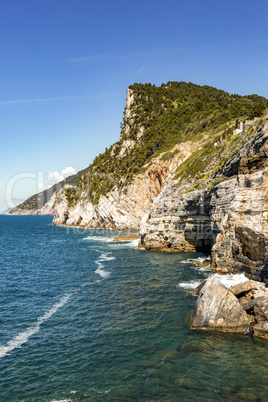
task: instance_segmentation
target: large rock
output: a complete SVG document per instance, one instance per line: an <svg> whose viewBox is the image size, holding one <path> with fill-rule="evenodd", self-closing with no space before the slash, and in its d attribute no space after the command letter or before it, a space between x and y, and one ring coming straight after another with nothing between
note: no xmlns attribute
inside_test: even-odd
<svg viewBox="0 0 268 402"><path fill-rule="evenodd" d="M243 300L244 298L243 296L240 300L239 298L239 301L245 311L251 310L253 308L258 305L259 302L262 301L263 297L261 297L255 298L251 300L246 302L247 303L243 303L243 301L242 302L241 304L241 299ZM248 300L249 299L245 298L246 299Z"/></svg>
<svg viewBox="0 0 268 402"><path fill-rule="evenodd" d="M253 331L254 336L262 338L268 340L268 321L263 321L265 322L261 322L255 325L254 324Z"/></svg>
<svg viewBox="0 0 268 402"><path fill-rule="evenodd" d="M201 291L197 300L193 315L191 326L193 329L210 330L215 330L223 332L229 332L244 333L248 331L250 326L251 320L241 306L238 300L232 292L226 288L217 278L210 277L206 282Z"/></svg>
<svg viewBox="0 0 268 402"><path fill-rule="evenodd" d="M268 320L268 297L257 297L259 298L255 299L257 302L255 306L254 307L254 312L257 322L265 321Z"/></svg>
<svg viewBox="0 0 268 402"><path fill-rule="evenodd" d="M230 287L229 288L229 289L235 296L239 296L254 289L255 290L265 289L265 284L263 283L251 280L249 280Z"/></svg>

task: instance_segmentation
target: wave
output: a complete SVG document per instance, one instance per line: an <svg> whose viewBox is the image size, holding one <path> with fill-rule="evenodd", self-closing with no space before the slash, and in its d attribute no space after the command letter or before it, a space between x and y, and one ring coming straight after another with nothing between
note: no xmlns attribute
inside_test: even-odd
<svg viewBox="0 0 268 402"><path fill-rule="evenodd" d="M182 282L177 285L177 287L179 287L187 289L194 289L200 285L205 279L203 280L194 280L187 282Z"/></svg>
<svg viewBox="0 0 268 402"><path fill-rule="evenodd" d="M228 274L224 275L216 274L211 274L213 275L209 275L209 277L213 277L218 279L222 284L228 288L231 286L247 281L249 279L243 274ZM194 280L187 282L182 282L177 285L177 287L181 287L187 289L194 289L199 286L202 282L206 280L205 277L204 279Z"/></svg>
<svg viewBox="0 0 268 402"><path fill-rule="evenodd" d="M86 241L90 240L92 241L107 242L111 242L113 241L113 237L109 237L97 236L88 236L84 238L81 240Z"/></svg>
<svg viewBox="0 0 268 402"><path fill-rule="evenodd" d="M61 399L59 400L53 400L50 402L72 402L72 399L62 399L64 400Z"/></svg>
<svg viewBox="0 0 268 402"><path fill-rule="evenodd" d="M115 257L111 256L109 256L107 255L111 253L106 253L104 254L105 253L101 254L100 259L97 261L108 261L115 260Z"/></svg>
<svg viewBox="0 0 268 402"><path fill-rule="evenodd" d="M186 260L180 261L180 263L191 264L193 264L191 263L195 261L198 262L203 263L207 258L208 260L208 257L199 257L195 258L191 258Z"/></svg>
<svg viewBox="0 0 268 402"><path fill-rule="evenodd" d="M227 287L229 287L243 282L248 281L248 279L243 273L241 274L229 274L223 275L217 274L213 274L213 278L214 277L221 281L221 283Z"/></svg>
<svg viewBox="0 0 268 402"><path fill-rule="evenodd" d="M108 245L113 248L119 249L130 248L138 248L138 245L140 240L138 239L129 241L123 241L113 242L113 244Z"/></svg>
<svg viewBox="0 0 268 402"><path fill-rule="evenodd" d="M116 258L112 256L109 256L110 252L107 253L102 253L99 259L94 262L98 265L97 271L96 269L95 273L99 274L102 278L107 278L109 277L111 273L108 271L103 270L104 266L102 263L102 262L114 260Z"/></svg>
<svg viewBox="0 0 268 402"><path fill-rule="evenodd" d="M31 326L25 331L20 333L8 342L7 346L0 346L0 358L4 357L7 354L16 348L20 348L22 344L26 343L31 336L39 332L40 328L40 325L49 319L52 315L56 313L58 309L62 307L65 303L66 304L72 295L73 294L69 294L62 297L59 302L54 305L50 310L46 311L44 315L39 318L38 319L35 324Z"/></svg>
<svg viewBox="0 0 268 402"><path fill-rule="evenodd" d="M103 270L102 267L100 267L94 272L97 274L98 274L103 278L107 278L109 277L111 273L108 271Z"/></svg>

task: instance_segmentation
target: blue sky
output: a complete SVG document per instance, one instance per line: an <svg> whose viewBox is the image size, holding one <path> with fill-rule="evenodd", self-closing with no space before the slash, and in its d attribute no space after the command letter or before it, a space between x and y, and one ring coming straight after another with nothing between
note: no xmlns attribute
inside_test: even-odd
<svg viewBox="0 0 268 402"><path fill-rule="evenodd" d="M47 185L54 183L51 178L57 176L68 166L78 171L88 166L95 156L119 139L127 87L135 82L150 82L157 85L172 80L210 85L232 93L247 94L255 93L268 97L268 48L267 22L268 4L265 0L250 1L246 0L219 1L215 0L184 1L176 0L105 0L2 0L0 4L0 49L1 53L0 74L0 127L1 139L0 212L6 208L5 197L24 199L38 191L38 180ZM51 176L48 172L57 172Z"/></svg>

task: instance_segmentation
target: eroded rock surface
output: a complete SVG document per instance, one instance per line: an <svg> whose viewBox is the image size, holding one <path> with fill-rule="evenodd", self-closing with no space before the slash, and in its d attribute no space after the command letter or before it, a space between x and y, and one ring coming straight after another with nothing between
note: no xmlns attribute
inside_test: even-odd
<svg viewBox="0 0 268 402"><path fill-rule="evenodd" d="M268 321L264 321L266 322L261 322L253 326L253 330L254 336L262 338L268 340Z"/></svg>
<svg viewBox="0 0 268 402"><path fill-rule="evenodd" d="M266 123L253 135L240 151L226 165L221 174L223 174L222 181L211 190L197 190L188 192L184 183L176 186L172 182L165 186L160 195L154 202L148 213L147 217L143 219L141 227L141 244L147 249L177 251L181 252L204 251L212 251L212 272L222 273L243 272L250 278L268 283L268 158L268 124Z"/></svg>
<svg viewBox="0 0 268 402"><path fill-rule="evenodd" d="M249 281L227 288L216 278L210 277L192 292L193 295L197 295L198 297L194 310L191 325L191 329L208 330L214 330L224 332L233 332L242 333L251 331L253 335L261 338L268 339L268 290L263 283L253 281ZM262 296L256 296L258 289L262 289Z"/></svg>
<svg viewBox="0 0 268 402"><path fill-rule="evenodd" d="M238 300L231 291L223 285L220 281L215 278L211 277L206 282L199 294L193 314L193 317L191 327L194 329L211 330L215 330L223 332L229 332L244 333L248 331L250 327L251 320L241 306Z"/></svg>
<svg viewBox="0 0 268 402"><path fill-rule="evenodd" d="M55 208L53 224L62 224L70 226L77 226L95 228L109 228L123 230L138 230L142 220L152 205L153 201L158 197L165 185L168 178L173 174L176 167L184 161L192 152L192 143L189 141L180 145L180 150L175 157L171 160L164 161L159 157L152 161L152 165L148 166L144 173L137 174L133 182L122 190L116 187L106 196L101 196L97 205L93 205L86 194L81 194L80 199L74 207L69 207L67 200L64 195L65 188L60 192Z"/></svg>

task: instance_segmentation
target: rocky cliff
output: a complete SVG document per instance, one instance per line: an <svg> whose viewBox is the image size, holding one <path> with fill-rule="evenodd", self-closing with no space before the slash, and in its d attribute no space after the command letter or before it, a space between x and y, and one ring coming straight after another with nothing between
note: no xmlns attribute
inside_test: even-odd
<svg viewBox="0 0 268 402"><path fill-rule="evenodd" d="M247 96L231 95L215 88L187 83L170 82L159 87L149 84L133 84L127 91L126 105L119 141L94 159L92 164L71 181L67 179L57 191L51 191L52 198L44 198L41 208L36 206L37 196L23 206L24 212L34 203L33 213L54 212L53 224L78 225L83 227L140 230L141 238L140 246L147 249L184 252L193 251L206 251L212 254L212 270L222 273L240 271L257 280L268 281L267 238L267 140L268 136L267 115L262 114L268 107L268 102L265 98L254 95Z"/></svg>
<svg viewBox="0 0 268 402"><path fill-rule="evenodd" d="M172 183L165 187L161 194L151 207L147 219L144 219L141 231L141 243L146 249L186 251L202 251L206 250L212 253L212 270L219 273L236 272L244 272L254 279L268 282L268 231L268 200L267 196L268 164L268 123L266 122L249 138L245 144L224 166L221 171L214 174L214 181L221 180L215 187L210 189L209 183L202 189L185 192L185 183L176 185Z"/></svg>
<svg viewBox="0 0 268 402"><path fill-rule="evenodd" d="M82 191L77 202L72 207L68 206L68 200L66 194L66 187L60 192L55 209L53 224L63 224L71 226L77 226L95 228L104 228L124 230L139 230L141 221L151 206L156 197L160 194L164 187L168 178L173 174L178 165L184 161L191 154L194 147L191 142L181 143L179 151L173 159L164 161L161 157L155 158L143 173L137 174L132 182L121 189L116 182L114 189L105 196L101 195L97 204L95 206L89 199L86 191Z"/></svg>

